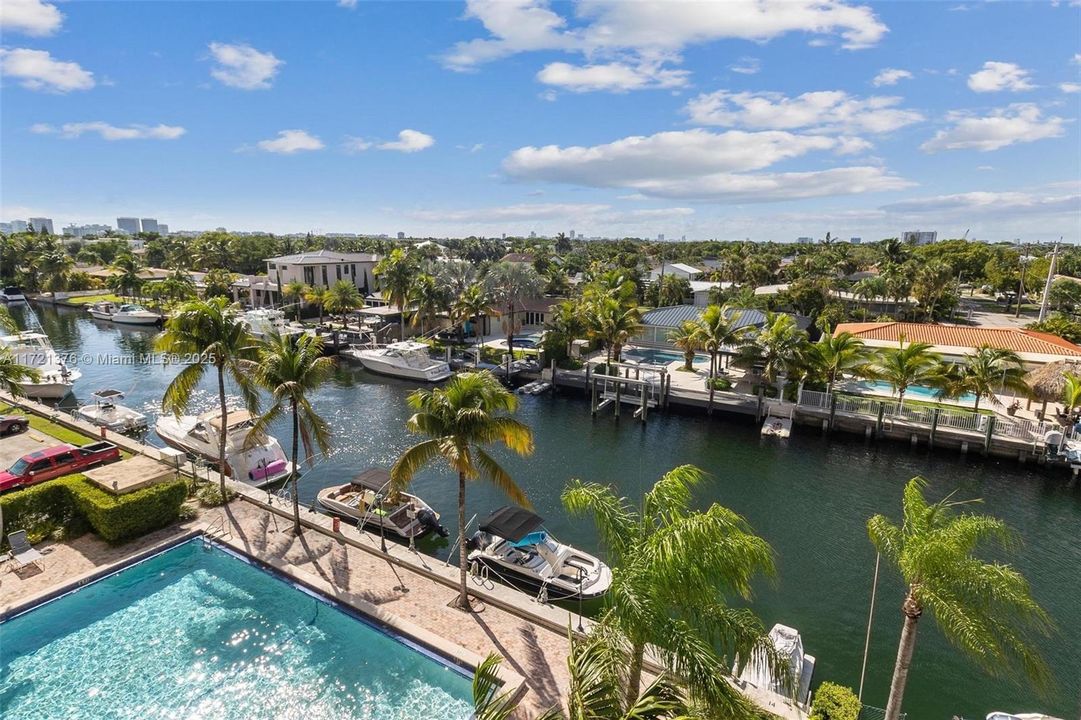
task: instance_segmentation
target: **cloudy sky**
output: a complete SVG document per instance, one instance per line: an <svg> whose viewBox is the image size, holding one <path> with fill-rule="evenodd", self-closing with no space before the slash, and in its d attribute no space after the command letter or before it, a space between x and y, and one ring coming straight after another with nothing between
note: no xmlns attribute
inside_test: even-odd
<svg viewBox="0 0 1081 720"><path fill-rule="evenodd" d="M941 236L1081 240L1081 2L842 2L838 0L728 0L716 3L510 0L426 3L304 2L57 2L6 0L0 6L0 219L46 215L58 222L109 222L119 215L155 216L175 229L305 230L427 235L555 233L572 229L585 234L792 241L799 235L880 238L908 229L937 229Z"/></svg>

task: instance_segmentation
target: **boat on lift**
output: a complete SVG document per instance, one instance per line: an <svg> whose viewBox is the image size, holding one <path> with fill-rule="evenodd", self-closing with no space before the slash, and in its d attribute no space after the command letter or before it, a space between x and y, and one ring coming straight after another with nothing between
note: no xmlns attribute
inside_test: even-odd
<svg viewBox="0 0 1081 720"><path fill-rule="evenodd" d="M447 362L430 357L428 345L413 341L403 341L389 344L383 347L369 347L351 348L341 351L342 356L356 360L366 369L374 373L407 379L428 382L438 382L451 377L452 371Z"/></svg>
<svg viewBox="0 0 1081 720"><path fill-rule="evenodd" d="M163 316L159 313L149 310L141 305L133 303L116 304L110 301L101 301L88 305L87 310L94 319L104 320L116 323L138 325L157 325L163 322Z"/></svg>
<svg viewBox="0 0 1081 720"><path fill-rule="evenodd" d="M256 420L247 410L235 408L227 412L225 474L235 480L249 483L257 487L267 486L287 479L292 473L293 465L287 458L277 439L268 435L249 445L249 436ZM219 443L222 431L221 414L217 409L195 416L176 416L169 414L159 417L155 427L158 436L171 447L212 462L219 460Z"/></svg>
<svg viewBox="0 0 1081 720"><path fill-rule="evenodd" d="M513 586L546 596L550 601L576 598L588 599L600 597L608 591L612 581L612 570L595 556L558 541L543 527L543 518L528 510L517 506L509 505L493 511L481 524L478 531L468 540L469 560L487 567L490 574Z"/></svg>
<svg viewBox="0 0 1081 720"><path fill-rule="evenodd" d="M113 389L101 389L91 395L95 402L80 407L72 414L77 418L118 433L140 433L146 430L148 426L147 415L117 403L124 398L124 392Z"/></svg>
<svg viewBox="0 0 1081 720"><path fill-rule="evenodd" d="M48 337L44 332L23 331L18 333L0 337L0 347L5 347L12 353L17 363L37 370L41 377L36 381L20 381L15 383L29 398L58 400L70 393L75 383L81 376L81 372L76 368L69 368L54 350Z"/></svg>
<svg viewBox="0 0 1081 720"><path fill-rule="evenodd" d="M433 531L444 538L448 535L448 530L439 523L440 516L422 499L415 495L404 492L393 492L390 488L390 473L387 469L375 467L367 469L347 483L321 489L317 495L318 502L331 513L351 519L370 527L380 528L403 539L418 538Z"/></svg>
<svg viewBox="0 0 1081 720"><path fill-rule="evenodd" d="M4 286L0 291L0 302L10 303L25 302L26 300L25 296L21 288L17 286Z"/></svg>

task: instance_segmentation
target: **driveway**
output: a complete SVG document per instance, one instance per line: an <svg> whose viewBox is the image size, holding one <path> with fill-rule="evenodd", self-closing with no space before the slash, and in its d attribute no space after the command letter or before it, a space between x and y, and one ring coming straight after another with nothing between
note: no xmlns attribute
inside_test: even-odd
<svg viewBox="0 0 1081 720"><path fill-rule="evenodd" d="M21 434L0 438L0 469L7 469L22 456L35 451L61 444L63 444L58 440L32 428Z"/></svg>

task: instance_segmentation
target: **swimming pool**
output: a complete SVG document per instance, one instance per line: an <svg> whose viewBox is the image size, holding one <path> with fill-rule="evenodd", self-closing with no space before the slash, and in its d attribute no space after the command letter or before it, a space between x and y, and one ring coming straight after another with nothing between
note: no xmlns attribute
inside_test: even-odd
<svg viewBox="0 0 1081 720"><path fill-rule="evenodd" d="M905 398L932 401L941 401L934 388L918 385L911 385L906 389ZM862 389L876 393L894 395L894 390L890 383L883 381L862 381L857 384ZM975 394L967 393L959 397L949 399L961 403L974 403L976 399Z"/></svg>
<svg viewBox="0 0 1081 720"><path fill-rule="evenodd" d="M684 363L684 357L681 352L661 350L652 348L633 348L628 350L623 354L624 358L652 364L656 364L665 365L674 362ZM693 364L709 363L709 357L700 355L696 355Z"/></svg>
<svg viewBox="0 0 1081 720"><path fill-rule="evenodd" d="M0 707L6 720L57 718L76 720L155 718L301 718L334 717L379 720L402 717L467 718L472 712L470 679L462 671L358 618L324 599L222 549L194 539L0 624L3 641L0 645Z"/></svg>

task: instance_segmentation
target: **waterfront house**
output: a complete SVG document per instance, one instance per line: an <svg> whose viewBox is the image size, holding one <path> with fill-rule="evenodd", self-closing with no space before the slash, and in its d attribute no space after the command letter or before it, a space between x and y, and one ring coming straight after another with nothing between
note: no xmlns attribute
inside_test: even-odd
<svg viewBox="0 0 1081 720"><path fill-rule="evenodd" d="M321 287L328 288L338 281L343 279L351 281L363 294L367 294L377 286L373 271L380 257L370 253L347 253L323 249L266 259L268 272L267 276L280 288L292 281L297 280L311 287Z"/></svg>
<svg viewBox="0 0 1081 720"><path fill-rule="evenodd" d="M943 355L946 360L961 361L983 345L1015 351L1029 370L1051 362L1081 358L1081 347L1055 335L1017 327L980 327L902 322L868 322L864 323L842 323L834 330L834 334L849 332L863 340L866 345L873 348L896 348L902 338L907 342L930 343L933 351Z"/></svg>
<svg viewBox="0 0 1081 720"><path fill-rule="evenodd" d="M699 279L705 272L701 269L682 263L666 263L651 269L650 268L648 279L651 283L659 280L662 275L672 275L684 278L690 281Z"/></svg>
<svg viewBox="0 0 1081 720"><path fill-rule="evenodd" d="M269 306L275 306L281 302L278 284L266 275L239 275L234 278L230 285L232 296L235 301L254 308Z"/></svg>
<svg viewBox="0 0 1081 720"><path fill-rule="evenodd" d="M677 305L657 308L644 313L640 322L641 329L631 342L636 345L666 349L675 349L673 344L668 340L668 334L686 321L696 321L700 319L705 308L697 305ZM732 310L739 313L735 324L735 328L751 327L757 330L764 328L768 321L768 315L760 309L744 309ZM807 329L810 324L809 319L801 316L795 316L798 328Z"/></svg>

